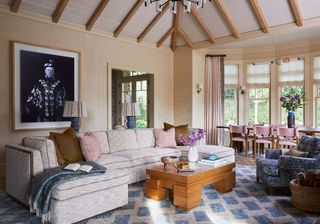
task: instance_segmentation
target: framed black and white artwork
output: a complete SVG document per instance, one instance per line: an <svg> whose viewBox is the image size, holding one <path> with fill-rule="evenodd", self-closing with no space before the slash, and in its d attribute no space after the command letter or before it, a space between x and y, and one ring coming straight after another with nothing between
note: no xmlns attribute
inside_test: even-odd
<svg viewBox="0 0 320 224"><path fill-rule="evenodd" d="M19 130L42 129L49 129L69 127L70 123L69 119L63 117L64 101L79 101L80 57L80 53L73 51L49 48L47 47L12 41L12 62L13 84L13 130Z"/></svg>

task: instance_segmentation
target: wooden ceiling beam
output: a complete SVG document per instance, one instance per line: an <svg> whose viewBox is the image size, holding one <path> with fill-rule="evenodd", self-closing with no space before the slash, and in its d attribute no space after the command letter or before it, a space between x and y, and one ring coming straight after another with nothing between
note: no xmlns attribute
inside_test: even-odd
<svg viewBox="0 0 320 224"><path fill-rule="evenodd" d="M230 13L226 7L222 0L214 0L213 2L215 3L225 20L232 32L234 37L238 39L240 38L240 33L235 23L232 18Z"/></svg>
<svg viewBox="0 0 320 224"><path fill-rule="evenodd" d="M13 0L13 1L10 7L11 11L15 13L18 12L19 8L21 4L21 1L23 0Z"/></svg>
<svg viewBox="0 0 320 224"><path fill-rule="evenodd" d="M183 38L186 42L189 47L192 48L193 48L193 44L191 40L188 36L183 30L180 26L179 26L177 30L178 32Z"/></svg>
<svg viewBox="0 0 320 224"><path fill-rule="evenodd" d="M67 5L69 0L60 0L55 10L52 15L52 22L57 23L58 23L58 20L59 22L61 15L62 17L63 12L65 9Z"/></svg>
<svg viewBox="0 0 320 224"><path fill-rule="evenodd" d="M298 26L303 26L303 19L301 11L299 5L298 0L290 0L290 4L295 17L297 27Z"/></svg>
<svg viewBox="0 0 320 224"><path fill-rule="evenodd" d="M128 13L121 22L119 26L118 26L114 32L114 37L118 37L121 32L128 23L132 17L133 17L136 12L140 7L143 4L144 0L137 0L133 7L132 7Z"/></svg>
<svg viewBox="0 0 320 224"><path fill-rule="evenodd" d="M174 31L174 27L172 26L161 38L157 43L157 44L158 49L163 43Z"/></svg>
<svg viewBox="0 0 320 224"><path fill-rule="evenodd" d="M177 35L179 25L180 13L180 5L178 1L177 4L176 14L174 14L173 23L174 31L172 35L171 44L171 48L173 52L176 49Z"/></svg>
<svg viewBox="0 0 320 224"><path fill-rule="evenodd" d="M138 43L140 43L149 32L155 25L166 12L169 8L169 4L167 4L163 7L162 12L158 13L157 14L147 26L139 36L137 40Z"/></svg>
<svg viewBox="0 0 320 224"><path fill-rule="evenodd" d="M96 21L99 17L109 2L109 0L101 0L100 2L93 13L90 18L86 24L86 29L87 31L91 30Z"/></svg>
<svg viewBox="0 0 320 224"><path fill-rule="evenodd" d="M200 16L194 6L191 9L191 13L192 15L195 19L200 25L201 27L208 37L210 42L214 43L214 37L213 35L210 31L208 27L204 21Z"/></svg>
<svg viewBox="0 0 320 224"><path fill-rule="evenodd" d="M259 0L250 0L251 5L258 20L261 26L264 33L269 33L269 26L265 17L262 9L258 1Z"/></svg>

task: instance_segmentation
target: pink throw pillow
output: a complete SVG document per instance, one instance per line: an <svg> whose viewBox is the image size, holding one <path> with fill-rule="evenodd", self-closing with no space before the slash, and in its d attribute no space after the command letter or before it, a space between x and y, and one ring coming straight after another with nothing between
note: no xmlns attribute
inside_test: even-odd
<svg viewBox="0 0 320 224"><path fill-rule="evenodd" d="M165 131L161 129L154 129L155 139L156 147L165 148L165 147L170 148L176 148L177 144L176 145L175 134L175 128L171 128L166 131Z"/></svg>
<svg viewBox="0 0 320 224"><path fill-rule="evenodd" d="M85 159L85 161L93 161L93 162L97 161L100 157L102 149L101 150L101 145L98 138L93 134L89 132L85 133L82 137L79 137L79 140L81 149L83 156Z"/></svg>

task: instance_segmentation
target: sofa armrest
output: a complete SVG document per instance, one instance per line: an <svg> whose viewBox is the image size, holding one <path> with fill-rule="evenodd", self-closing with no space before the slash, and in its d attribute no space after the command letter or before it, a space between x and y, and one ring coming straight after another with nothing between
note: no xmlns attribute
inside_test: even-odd
<svg viewBox="0 0 320 224"><path fill-rule="evenodd" d="M265 158L268 159L280 159L278 158L282 155L282 151L278 149L267 149L266 151Z"/></svg>
<svg viewBox="0 0 320 224"><path fill-rule="evenodd" d="M317 160L313 158L298 157L288 156L280 156L279 160L280 174L280 180L282 185L285 186L289 186L289 183L291 180L296 178L297 173L302 172L306 173L308 171L316 168L320 166Z"/></svg>
<svg viewBox="0 0 320 224"><path fill-rule="evenodd" d="M27 196L29 190L31 179L36 175L44 171L42 161L41 154L39 150L25 147L17 145L5 145L6 161L6 192L18 200L27 205L28 205Z"/></svg>

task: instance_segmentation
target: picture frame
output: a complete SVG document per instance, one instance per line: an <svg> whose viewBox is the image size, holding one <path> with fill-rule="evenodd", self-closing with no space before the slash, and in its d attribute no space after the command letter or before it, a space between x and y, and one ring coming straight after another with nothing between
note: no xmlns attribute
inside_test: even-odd
<svg viewBox="0 0 320 224"><path fill-rule="evenodd" d="M49 47L15 41L11 41L11 49L12 59L11 64L12 72L13 106L13 130L27 130L50 129L54 129L70 127L70 118L63 118L64 101L79 101L80 65L80 52L62 49L57 49Z"/></svg>

